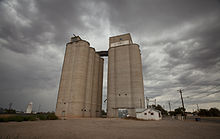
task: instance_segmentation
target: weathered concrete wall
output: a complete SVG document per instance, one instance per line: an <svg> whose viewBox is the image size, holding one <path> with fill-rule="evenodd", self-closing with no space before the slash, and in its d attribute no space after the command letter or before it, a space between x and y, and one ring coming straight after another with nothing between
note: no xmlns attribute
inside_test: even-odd
<svg viewBox="0 0 220 139"><path fill-rule="evenodd" d="M145 107L144 92L143 78L142 69L142 65L140 52L139 47L137 44L132 44L130 48L130 52L131 70L131 87L133 94L133 106L136 108L143 108Z"/></svg>
<svg viewBox="0 0 220 139"><path fill-rule="evenodd" d="M108 78L107 107L107 116L110 117L118 117L118 109L127 109L130 116L135 116L135 108L144 108L144 88L143 83L142 68L141 57L139 47L138 45L134 44L120 45L119 43L119 46L113 47L110 46L108 53L109 57L108 58ZM118 37L122 38L119 40L125 40L129 38L126 34L125 37L121 36ZM118 40L117 36L113 38L115 39L113 40ZM114 43L118 43L113 41L110 37L110 44L112 40ZM131 39L130 42L132 42Z"/></svg>
<svg viewBox="0 0 220 139"><path fill-rule="evenodd" d="M88 65L87 78L87 82L85 98L84 111L84 115L82 116L86 117L90 117L91 115L91 100L92 96L93 84L94 70L95 54L95 49L90 47L89 58Z"/></svg>
<svg viewBox="0 0 220 139"><path fill-rule="evenodd" d="M92 97L91 102L91 117L96 117L97 99L98 91L98 87L99 71L99 63L100 59L98 54L95 54L94 70L93 85Z"/></svg>
<svg viewBox="0 0 220 139"><path fill-rule="evenodd" d="M108 73L107 90L107 116L110 117L116 117L117 115L117 110L115 109L116 107L116 74L115 70L116 66L115 57L115 51L117 51L113 48L111 49L109 49L108 54Z"/></svg>
<svg viewBox="0 0 220 139"><path fill-rule="evenodd" d="M60 83L58 94L56 109L56 115L61 118L65 118L66 119L76 117L96 117L97 105L98 103L100 106L100 102L97 102L97 98L102 94L102 87L102 80L99 79L99 76L102 76L103 69L101 66L100 61L104 62L100 57L95 51L95 49L90 47L88 42L80 39L76 40L67 44L66 49L63 65Z"/></svg>

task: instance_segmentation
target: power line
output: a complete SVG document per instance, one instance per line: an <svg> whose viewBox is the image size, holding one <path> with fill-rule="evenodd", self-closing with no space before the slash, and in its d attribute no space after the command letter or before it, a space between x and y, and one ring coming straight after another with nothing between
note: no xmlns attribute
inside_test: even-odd
<svg viewBox="0 0 220 139"><path fill-rule="evenodd" d="M214 87L209 89L205 91L203 91L201 92L206 92L216 88L220 86L216 86ZM199 94L193 94L195 95L188 96L185 98L194 97L192 96L197 96ZM202 97L203 97L203 96L202 95Z"/></svg>
<svg viewBox="0 0 220 139"><path fill-rule="evenodd" d="M220 93L220 90L218 90L211 93L203 95L205 94L202 93L201 95L203 96L199 96L197 97L191 98L188 96L185 98L193 99L197 98L201 98L207 96L218 93ZM195 96L194 94L193 96ZM197 95L198 95L198 94L197 93Z"/></svg>

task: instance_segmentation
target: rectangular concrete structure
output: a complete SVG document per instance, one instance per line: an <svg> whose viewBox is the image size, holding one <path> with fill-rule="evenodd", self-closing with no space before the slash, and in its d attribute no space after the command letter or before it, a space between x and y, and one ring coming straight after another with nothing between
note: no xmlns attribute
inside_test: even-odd
<svg viewBox="0 0 220 139"><path fill-rule="evenodd" d="M107 101L107 117L118 117L118 111L121 109L125 109L128 111L128 115L131 116L135 117L135 109L138 108L144 108L145 104L144 97L144 88L143 81L142 68L141 57L139 47L137 44L133 44L130 34L126 34L118 36L110 37L109 41L108 60L108 78Z"/></svg>

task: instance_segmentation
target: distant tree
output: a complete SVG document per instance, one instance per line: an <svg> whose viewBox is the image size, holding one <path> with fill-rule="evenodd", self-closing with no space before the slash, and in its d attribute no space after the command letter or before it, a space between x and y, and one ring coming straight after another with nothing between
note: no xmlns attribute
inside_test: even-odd
<svg viewBox="0 0 220 139"><path fill-rule="evenodd" d="M210 114L208 110L206 109L200 109L198 113L199 116L210 116Z"/></svg>
<svg viewBox="0 0 220 139"><path fill-rule="evenodd" d="M199 116L208 116L215 117L220 116L220 110L216 108L210 108L209 110L205 109L200 109L198 113Z"/></svg>
<svg viewBox="0 0 220 139"><path fill-rule="evenodd" d="M175 111L170 111L169 114L170 116L174 116L175 115Z"/></svg>
<svg viewBox="0 0 220 139"><path fill-rule="evenodd" d="M210 108L209 111L209 116L214 116L215 117L220 116L220 113L219 109L215 108Z"/></svg>
<svg viewBox="0 0 220 139"><path fill-rule="evenodd" d="M161 113L163 116L168 115L168 113L165 109L164 110L162 106L158 104L157 106L153 105L151 106L155 109L161 111Z"/></svg>
<svg viewBox="0 0 220 139"><path fill-rule="evenodd" d="M178 114L182 114L183 115L185 111L185 108L181 107L180 107L176 109L175 110L175 115Z"/></svg>

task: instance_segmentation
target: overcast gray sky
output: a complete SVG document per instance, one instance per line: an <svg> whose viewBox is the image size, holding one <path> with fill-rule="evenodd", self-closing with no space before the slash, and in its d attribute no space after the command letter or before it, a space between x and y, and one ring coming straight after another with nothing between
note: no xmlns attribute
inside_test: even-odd
<svg viewBox="0 0 220 139"><path fill-rule="evenodd" d="M70 39L73 33L90 42L91 47L93 47L97 50L108 50L108 37L127 33L131 33L134 42L140 45L142 59L145 91L145 95L168 109L168 101L171 101L171 105L172 109L181 106L180 96L177 89L184 89L183 94L184 99L187 110L196 109L196 103L201 108L220 107L220 0L114 0L0 0L0 107L8 107L9 102L13 102L13 108L20 110L25 110L29 101L33 102L35 112L41 103L41 111L54 111L58 92L58 88L63 60L64 55L65 45ZM107 58L105 58L104 85L104 97L106 97L106 86Z"/></svg>

